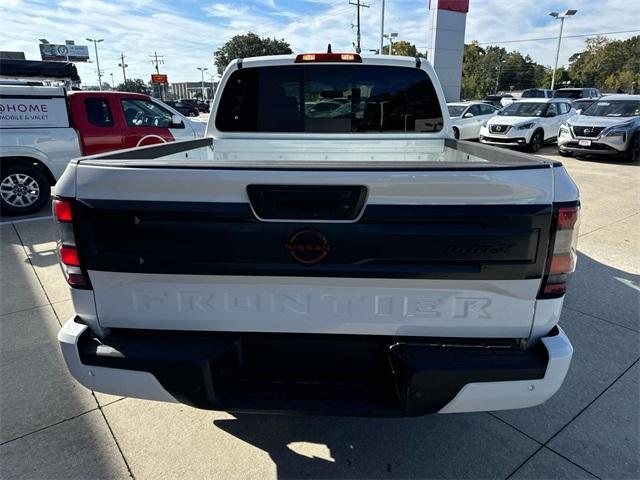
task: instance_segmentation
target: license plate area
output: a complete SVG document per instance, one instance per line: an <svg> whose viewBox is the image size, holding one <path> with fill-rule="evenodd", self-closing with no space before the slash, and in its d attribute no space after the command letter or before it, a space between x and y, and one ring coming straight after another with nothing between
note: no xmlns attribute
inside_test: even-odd
<svg viewBox="0 0 640 480"><path fill-rule="evenodd" d="M581 139L578 142L579 146L590 147L592 143L591 140Z"/></svg>

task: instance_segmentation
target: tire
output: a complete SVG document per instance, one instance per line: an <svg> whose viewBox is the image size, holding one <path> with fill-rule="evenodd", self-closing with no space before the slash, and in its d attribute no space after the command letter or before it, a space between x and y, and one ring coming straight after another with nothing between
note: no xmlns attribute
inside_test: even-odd
<svg viewBox="0 0 640 480"><path fill-rule="evenodd" d="M629 162L635 162L640 160L640 133L636 132L632 138L628 149L625 153L625 160Z"/></svg>
<svg viewBox="0 0 640 480"><path fill-rule="evenodd" d="M529 152L536 153L539 151L542 146L544 140L543 136L543 132L540 130L536 130L533 134L527 148Z"/></svg>
<svg viewBox="0 0 640 480"><path fill-rule="evenodd" d="M0 181L0 209L3 213L11 215L26 215L38 212L48 203L51 191L51 186L47 178L40 170L33 166L29 165L14 165L1 168Z"/></svg>
<svg viewBox="0 0 640 480"><path fill-rule="evenodd" d="M460 137L460 133L458 129L459 128L453 127L454 138L457 139L461 138Z"/></svg>

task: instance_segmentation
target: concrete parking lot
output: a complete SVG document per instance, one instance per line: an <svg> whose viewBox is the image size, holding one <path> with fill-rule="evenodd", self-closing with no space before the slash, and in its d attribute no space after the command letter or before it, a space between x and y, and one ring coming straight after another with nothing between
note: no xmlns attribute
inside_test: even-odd
<svg viewBox="0 0 640 480"><path fill-rule="evenodd" d="M88 391L74 381L66 371L55 337L60 326L71 314L70 295L57 265L54 228L49 218L12 223L6 218L1 219L0 390L0 475L3 479L102 478L170 479L181 478L640 478L639 455L640 407L639 401L640 351L640 165L561 158L580 187L583 207L580 231L578 267L565 302L561 324L574 343L575 355L567 378L560 392L544 405L527 410L455 415L435 415L412 419L384 419L242 415L197 410L190 407L115 397ZM556 147L544 149L541 153L552 157Z"/></svg>

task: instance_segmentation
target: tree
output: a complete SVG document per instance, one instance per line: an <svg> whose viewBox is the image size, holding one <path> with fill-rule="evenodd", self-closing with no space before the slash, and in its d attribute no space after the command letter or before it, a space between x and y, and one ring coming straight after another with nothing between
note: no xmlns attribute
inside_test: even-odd
<svg viewBox="0 0 640 480"><path fill-rule="evenodd" d="M393 47L392 54L397 55L413 57L423 57L424 55L418 52L416 46L407 41L402 40L393 43ZM389 52L389 46L385 45L383 48L383 55L387 55Z"/></svg>
<svg viewBox="0 0 640 480"><path fill-rule="evenodd" d="M149 94L151 90L145 83L142 79L128 79L123 83L119 84L116 88L117 91L138 93Z"/></svg>
<svg viewBox="0 0 640 480"><path fill-rule="evenodd" d="M215 64L219 74L222 74L227 65L233 60L237 58L243 58L270 55L289 54L293 53L289 44L283 39L270 38L266 37L262 38L254 33L250 32L244 35L237 35L233 37L223 45L220 49L215 52Z"/></svg>
<svg viewBox="0 0 640 480"><path fill-rule="evenodd" d="M599 36L586 39L584 51L573 54L570 58L569 74L575 85L598 88L613 91L621 90L631 92L634 88L634 82L638 83L640 79L640 35L624 40L613 41L605 37Z"/></svg>

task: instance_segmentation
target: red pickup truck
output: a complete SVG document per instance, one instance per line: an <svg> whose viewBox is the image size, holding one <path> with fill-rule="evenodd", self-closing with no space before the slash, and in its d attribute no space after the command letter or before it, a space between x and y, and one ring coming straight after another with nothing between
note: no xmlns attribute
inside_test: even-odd
<svg viewBox="0 0 640 480"><path fill-rule="evenodd" d="M0 143L2 147L0 154L0 206L4 214L27 214L37 212L48 202L51 187L61 175L70 160L85 155L89 155L121 149L202 137L206 126L205 122L191 121L169 106L158 100L143 94L120 92L88 91L67 91L61 87L17 85L0 85Z"/></svg>

